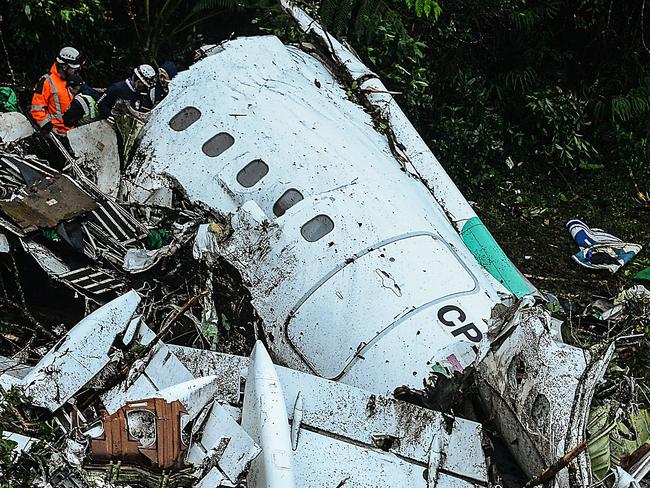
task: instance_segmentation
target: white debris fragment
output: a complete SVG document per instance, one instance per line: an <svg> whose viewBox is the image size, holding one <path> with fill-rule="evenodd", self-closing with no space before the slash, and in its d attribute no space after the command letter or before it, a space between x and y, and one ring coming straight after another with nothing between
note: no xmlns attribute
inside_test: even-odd
<svg viewBox="0 0 650 488"><path fill-rule="evenodd" d="M118 195L121 177L119 152L116 133L112 126L106 120L102 120L74 128L67 132L67 137L74 154L78 158L77 163L98 187L104 193L114 198Z"/></svg>
<svg viewBox="0 0 650 488"><path fill-rule="evenodd" d="M220 470L230 482L236 483L252 462L259 454L261 449L246 432L224 408L214 401L204 422L196 427L202 434L191 444L188 454L187 460L196 466L200 466L207 461L215 460ZM219 449L224 441L228 443L221 453ZM209 471L206 477L214 476Z"/></svg>
<svg viewBox="0 0 650 488"><path fill-rule="evenodd" d="M7 239L5 235L1 232L0 233L0 253L6 253L10 252L10 247Z"/></svg>
<svg viewBox="0 0 650 488"><path fill-rule="evenodd" d="M262 343L258 341L253 350L247 376L242 413L242 426L262 449L261 453L251 464L247 479L254 486L273 488L291 488L295 487L294 465L288 420L282 387L272 362Z"/></svg>
<svg viewBox="0 0 650 488"><path fill-rule="evenodd" d="M519 302L515 311L505 323L494 324L491 346L485 357L477 363L479 392L489 411L498 413L493 417L507 445L517 446L511 451L528 476L537 476L556 460L584 441L585 429L592 397L597 384L602 378L613 352L613 344L601 358L592 358L588 351L557 341L550 314L542 306L536 306L533 297L526 297ZM576 486L589 486L591 482L590 462L586 451L582 453L556 476L556 487L570 487L569 478L576 480Z"/></svg>
<svg viewBox="0 0 650 488"><path fill-rule="evenodd" d="M170 255L170 250L169 246L165 246L155 250L137 249L128 249L124 258L122 268L131 273L139 273L150 269L154 266L165 256Z"/></svg>
<svg viewBox="0 0 650 488"><path fill-rule="evenodd" d="M14 142L30 136L34 133L34 129L29 121L22 113L16 112L5 112L0 114L0 142L5 144Z"/></svg>
<svg viewBox="0 0 650 488"><path fill-rule="evenodd" d="M181 364L176 356L170 352L169 347L160 341L154 348L151 357L146 364L144 371L137 373L133 381L123 382L104 393L101 397L103 403L110 415L114 413L129 401L133 401L155 397L159 391L194 379L190 372ZM138 370L137 365L133 365L131 370ZM131 385L125 389L127 383Z"/></svg>
<svg viewBox="0 0 650 488"><path fill-rule="evenodd" d="M39 362L24 379L17 383L34 404L55 411L66 402L108 364L110 360L108 353L117 335L128 326L140 300L139 295L134 291L130 291L103 306L82 320L51 350Z"/></svg>
<svg viewBox="0 0 650 488"><path fill-rule="evenodd" d="M4 431L1 435L1 439L11 441L17 444L12 448L13 454L13 459L15 459L24 452L27 452L34 443L38 442L38 439L20 434L8 431Z"/></svg>

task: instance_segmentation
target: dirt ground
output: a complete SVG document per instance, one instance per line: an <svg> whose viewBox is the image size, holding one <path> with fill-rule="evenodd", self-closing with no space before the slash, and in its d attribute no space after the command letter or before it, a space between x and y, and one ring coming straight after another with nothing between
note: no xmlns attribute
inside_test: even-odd
<svg viewBox="0 0 650 488"><path fill-rule="evenodd" d="M551 175L530 176L523 172L496 176L483 185L480 191L471 192L467 197L476 201L475 209L509 257L537 288L585 305L595 296L614 297L621 289L635 284L630 277L650 265L650 249L644 249L633 261L613 275L607 272L595 272L582 267L569 258L579 250L565 226L570 218L580 218L590 226L603 229L625 240L646 246L650 238L650 203L645 205L637 200L634 181L624 173L620 179L612 179L604 172L577 172L564 176L567 180Z"/></svg>

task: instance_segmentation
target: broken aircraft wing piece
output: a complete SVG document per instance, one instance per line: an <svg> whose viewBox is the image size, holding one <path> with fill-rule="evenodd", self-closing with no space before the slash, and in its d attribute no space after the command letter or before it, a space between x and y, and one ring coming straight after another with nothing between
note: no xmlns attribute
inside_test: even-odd
<svg viewBox="0 0 650 488"><path fill-rule="evenodd" d="M110 359L108 353L117 335L126 329L140 301L138 294L134 291L130 291L98 309L86 317L68 332L66 336L60 340L22 380L13 382L13 384L20 386L35 405L54 411L63 405L109 363Z"/></svg>
<svg viewBox="0 0 650 488"><path fill-rule="evenodd" d="M258 341L253 349L247 375L242 412L242 426L261 448L261 453L251 464L247 478L253 486L273 488L295 488L296 484L294 472L294 463L287 412L282 387L274 366L264 346Z"/></svg>
<svg viewBox="0 0 650 488"><path fill-rule="evenodd" d="M481 444L481 426L474 422L451 417L388 397L367 392L357 388L286 368L274 366L278 383L284 396L285 416L291 421L291 429L285 427L288 436L291 430L297 430L297 450L288 443L293 465L296 486L329 487L347 479L351 486L370 488L411 486L448 488L453 487L487 486L487 470ZM224 391L232 391L239 383L239 376L247 378L247 386L254 377L250 370L250 362L240 357L179 346L169 345L170 349L194 375L208 374L217 376ZM264 381L276 382L269 370L271 361L265 361L258 368ZM296 409L296 398L302 397L302 409ZM424 475L435 472L428 483ZM432 446L438 446L438 451L433 452Z"/></svg>

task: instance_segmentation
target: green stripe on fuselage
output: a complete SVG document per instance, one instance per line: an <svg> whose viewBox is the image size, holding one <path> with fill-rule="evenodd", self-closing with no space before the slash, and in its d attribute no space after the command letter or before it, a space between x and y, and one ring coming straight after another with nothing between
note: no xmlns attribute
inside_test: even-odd
<svg viewBox="0 0 650 488"><path fill-rule="evenodd" d="M462 238L465 244L481 265L496 279L500 282L512 293L519 298L535 293L535 290L521 274L504 252L486 227L478 217L473 217L464 224L461 233Z"/></svg>

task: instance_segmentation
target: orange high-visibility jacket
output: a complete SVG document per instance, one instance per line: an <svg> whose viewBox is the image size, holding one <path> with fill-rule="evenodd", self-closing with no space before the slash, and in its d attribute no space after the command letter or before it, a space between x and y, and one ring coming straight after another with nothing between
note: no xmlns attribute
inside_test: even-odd
<svg viewBox="0 0 650 488"><path fill-rule="evenodd" d="M56 64L53 64L50 70L50 73L42 76L37 85L33 97L30 112L31 116L41 128L49 122L52 122L54 131L59 134L65 135L70 128L65 125L62 117L72 101L72 97L68 89L65 81L60 76L56 68Z"/></svg>

